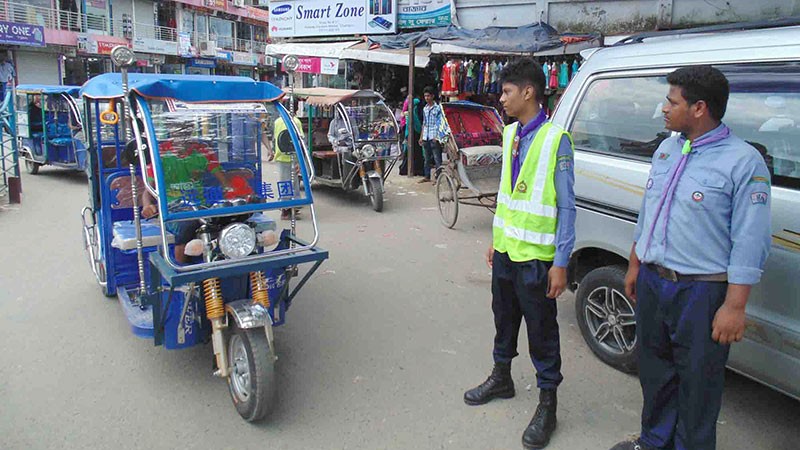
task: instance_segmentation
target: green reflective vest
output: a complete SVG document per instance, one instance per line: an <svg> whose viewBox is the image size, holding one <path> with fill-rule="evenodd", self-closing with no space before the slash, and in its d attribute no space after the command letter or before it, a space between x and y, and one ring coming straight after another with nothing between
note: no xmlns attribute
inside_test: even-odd
<svg viewBox="0 0 800 450"><path fill-rule="evenodd" d="M278 137L281 131L283 131L287 129L286 125L282 117L278 116L274 119L273 138L273 148L275 153L274 160L277 162L282 162L287 163L291 162L291 156L280 151L278 144ZM300 139L305 139L302 124L299 119L295 116L293 120Z"/></svg>
<svg viewBox="0 0 800 450"><path fill-rule="evenodd" d="M533 260L552 261L555 255L555 236L557 225L557 215L556 194L554 181L558 149L561 138L566 133L563 129L548 122L542 124L530 146L513 189L511 185L512 173L512 147L519 122L505 126L503 140L503 154L501 179L497 199L497 207L493 223L493 246L496 251L506 253L512 261L521 262Z"/></svg>

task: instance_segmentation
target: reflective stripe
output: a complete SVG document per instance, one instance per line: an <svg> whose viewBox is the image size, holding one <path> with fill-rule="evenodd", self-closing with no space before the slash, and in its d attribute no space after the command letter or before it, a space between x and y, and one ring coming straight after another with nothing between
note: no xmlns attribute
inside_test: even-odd
<svg viewBox="0 0 800 450"><path fill-rule="evenodd" d="M557 218L557 208L552 206L542 204L532 200L531 201L521 200L513 200L508 194L500 192L497 197L497 202L506 206L510 210L525 212L525 213L552 218Z"/></svg>
<svg viewBox="0 0 800 450"><path fill-rule="evenodd" d="M500 187L499 187L498 192L508 191L509 192L513 191L513 186L510 186L510 176L509 172L512 157L511 156L510 147L516 134L518 124L516 121L515 123L507 126L504 130L503 155L502 159ZM507 183L509 187L508 189L504 189Z"/></svg>
<svg viewBox="0 0 800 450"><path fill-rule="evenodd" d="M493 226L502 230L505 236L532 244L541 245L555 245L555 234L545 233L539 233L519 228L506 225L502 219L496 216L495 215L493 222Z"/></svg>
<svg viewBox="0 0 800 450"><path fill-rule="evenodd" d="M555 138L561 134L561 130L557 127L551 125L543 142L536 171L535 182L531 196L531 200L541 203L543 200L543 193L548 174L548 170L552 153L553 153L553 145Z"/></svg>

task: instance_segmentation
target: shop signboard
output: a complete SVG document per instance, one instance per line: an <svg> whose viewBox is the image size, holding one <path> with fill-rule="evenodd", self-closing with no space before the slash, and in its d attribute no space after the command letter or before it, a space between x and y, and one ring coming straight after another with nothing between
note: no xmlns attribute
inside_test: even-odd
<svg viewBox="0 0 800 450"><path fill-rule="evenodd" d="M270 5L270 36L277 37L325 36L363 34L381 34L394 33L397 29L397 0L271 0Z"/></svg>
<svg viewBox="0 0 800 450"><path fill-rule="evenodd" d="M133 50L138 52L168 55L178 55L178 43L137 36L133 41Z"/></svg>
<svg viewBox="0 0 800 450"><path fill-rule="evenodd" d="M104 36L92 34L79 34L77 38L77 48L80 53L84 53L105 55L109 55L114 47L121 45L125 45L117 41L111 41L103 39Z"/></svg>
<svg viewBox="0 0 800 450"><path fill-rule="evenodd" d="M319 74L338 75L339 60L335 58L303 57L298 57L299 65L295 72Z"/></svg>
<svg viewBox="0 0 800 450"><path fill-rule="evenodd" d="M0 21L0 44L7 44L28 46L45 47L44 30L42 26L9 22Z"/></svg>
<svg viewBox="0 0 800 450"><path fill-rule="evenodd" d="M211 69L216 67L216 61L212 59L196 58L191 58L188 63L187 66L191 67Z"/></svg>
<svg viewBox="0 0 800 450"><path fill-rule="evenodd" d="M253 66L257 65L257 59L255 54L244 52L232 52L233 58L232 63L240 65L246 65Z"/></svg>
<svg viewBox="0 0 800 450"><path fill-rule="evenodd" d="M455 10L454 0L427 0L427 2L421 2L417 0L399 0L398 23L398 27L402 29L448 26L452 23L451 18Z"/></svg>
<svg viewBox="0 0 800 450"><path fill-rule="evenodd" d="M233 58L232 52L218 50L216 53L216 58L222 60L230 62L234 59Z"/></svg>
<svg viewBox="0 0 800 450"><path fill-rule="evenodd" d="M178 53L180 56L187 57L195 56L192 49L191 40L191 32L178 32Z"/></svg>

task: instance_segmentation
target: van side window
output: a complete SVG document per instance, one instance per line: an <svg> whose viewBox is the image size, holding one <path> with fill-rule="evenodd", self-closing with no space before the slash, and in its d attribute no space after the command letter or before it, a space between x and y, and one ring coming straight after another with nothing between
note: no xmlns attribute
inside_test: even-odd
<svg viewBox="0 0 800 450"><path fill-rule="evenodd" d="M729 80L731 91L726 113L723 120L736 135L748 142L762 153L772 176L772 185L800 189L800 63L778 63L776 64L748 64L717 66Z"/></svg>
<svg viewBox="0 0 800 450"><path fill-rule="evenodd" d="M668 89L668 85L664 76L599 79L592 83L581 100L570 130L576 148L581 150L604 153L639 160L650 161L658 145L671 134L664 127L664 121L661 111Z"/></svg>

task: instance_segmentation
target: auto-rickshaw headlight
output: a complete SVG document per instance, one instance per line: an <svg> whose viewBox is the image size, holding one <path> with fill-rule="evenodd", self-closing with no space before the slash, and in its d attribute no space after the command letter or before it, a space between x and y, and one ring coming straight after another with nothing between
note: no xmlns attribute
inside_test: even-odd
<svg viewBox="0 0 800 450"><path fill-rule="evenodd" d="M242 258L252 253L255 248L256 242L256 236L255 232L249 225L242 223L234 223L224 228L221 233L218 241L220 250L227 258L234 259Z"/></svg>

